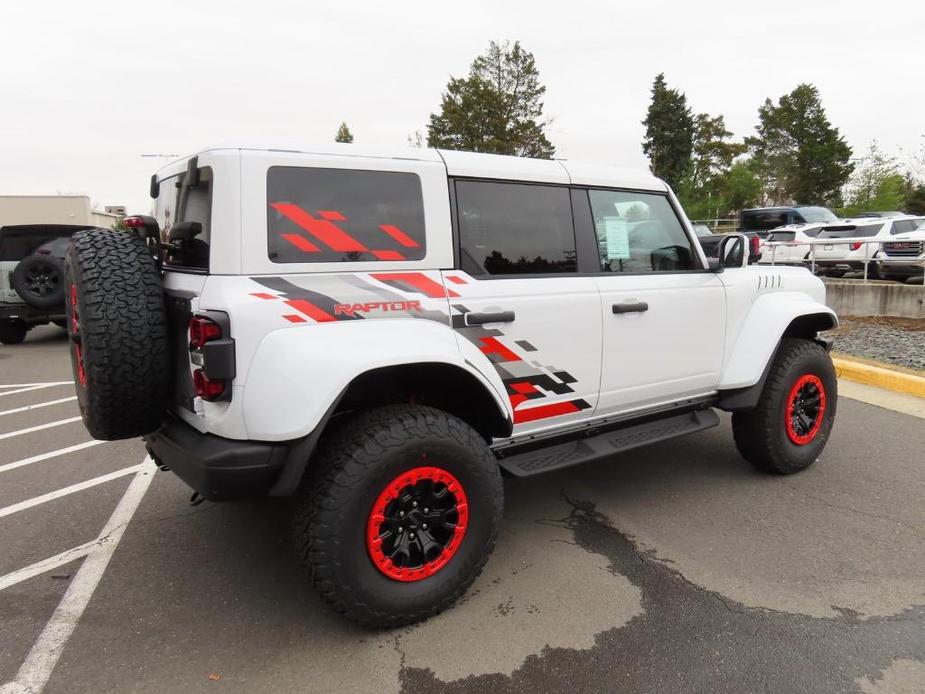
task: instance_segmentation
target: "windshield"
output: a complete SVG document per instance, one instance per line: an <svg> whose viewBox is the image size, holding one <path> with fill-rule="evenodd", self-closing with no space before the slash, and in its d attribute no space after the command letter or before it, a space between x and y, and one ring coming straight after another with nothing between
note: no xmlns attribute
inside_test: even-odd
<svg viewBox="0 0 925 694"><path fill-rule="evenodd" d="M704 224L693 224L693 229L695 233L698 237L711 236L712 233L708 226Z"/></svg>
<svg viewBox="0 0 925 694"><path fill-rule="evenodd" d="M836 223L840 220L835 214L828 209L823 207L798 207L797 210L807 223Z"/></svg>

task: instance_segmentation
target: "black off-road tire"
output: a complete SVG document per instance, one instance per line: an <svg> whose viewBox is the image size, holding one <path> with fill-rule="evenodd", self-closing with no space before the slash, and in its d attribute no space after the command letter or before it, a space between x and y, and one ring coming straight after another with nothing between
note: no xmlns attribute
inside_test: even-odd
<svg viewBox="0 0 925 694"><path fill-rule="evenodd" d="M160 274L144 242L135 233L95 228L74 233L66 256L67 322L75 385L82 417L89 432L97 439L112 440L132 438L152 432L160 426L167 408L170 365L164 296Z"/></svg>
<svg viewBox="0 0 925 694"><path fill-rule="evenodd" d="M33 254L22 259L16 266L12 274L11 285L19 297L28 305L39 310L47 310L63 306L65 298L65 271L64 264L60 259L50 255Z"/></svg>
<svg viewBox="0 0 925 694"><path fill-rule="evenodd" d="M484 440L470 425L440 410L416 405L390 405L354 415L339 423L323 439L299 490L293 515L294 542L297 554L308 570L315 588L338 613L361 625L373 628L392 628L424 620L451 606L479 575L493 548L503 509L503 486L497 462ZM367 523L376 500L396 477L422 465L437 466L454 476L463 488L468 505L468 520L464 536L449 561L432 575L413 581L402 581L386 575L374 562L367 544Z"/></svg>
<svg viewBox="0 0 925 694"><path fill-rule="evenodd" d="M28 331L28 327L22 320L4 320L0 322L0 343L8 345L19 344L23 342Z"/></svg>
<svg viewBox="0 0 925 694"><path fill-rule="evenodd" d="M837 383L835 370L829 355L821 345L806 339L784 338L779 347L757 406L751 410L735 412L731 418L735 443L742 456L758 469L777 474L792 474L805 469L815 462L825 446L834 422L837 404ZM811 375L821 382L825 399L825 408L815 432L806 443L796 444L788 434L787 409L793 387L804 375Z"/></svg>

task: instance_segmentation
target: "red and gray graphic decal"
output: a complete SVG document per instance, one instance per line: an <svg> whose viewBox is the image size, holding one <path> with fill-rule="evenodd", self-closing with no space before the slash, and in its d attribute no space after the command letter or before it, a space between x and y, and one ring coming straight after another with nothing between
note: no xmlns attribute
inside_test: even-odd
<svg viewBox="0 0 925 694"><path fill-rule="evenodd" d="M289 308L294 309L296 313L283 314L283 318L294 323L306 322L305 317L310 318L316 322L329 322L341 320L352 320L363 319L363 316L355 312L347 313L336 310L339 302L330 297L299 286L280 277L253 277L252 280L278 293L277 295L261 292L255 292L250 295L265 300L281 299Z"/></svg>
<svg viewBox="0 0 925 694"><path fill-rule="evenodd" d="M251 292L250 296L263 300L280 300L296 312L283 314L282 318L293 323L306 323L308 318L318 323L362 319L395 317L399 314L406 317L421 318L449 324L447 312L431 310L422 305L423 300L416 300L388 290L370 281L364 275L346 275L338 278L333 285L339 288L338 294L343 298L334 297L305 288L281 277L251 277L253 281L275 292ZM429 288L422 280L437 284L422 273L401 273L419 275L418 283Z"/></svg>
<svg viewBox="0 0 925 694"><path fill-rule="evenodd" d="M453 327L483 352L492 363L501 378L514 411L514 423L519 424L579 412L592 406L582 398L539 404L533 404L551 396L567 395L575 392L571 384L576 383L576 379L566 371L545 367L518 354L517 348L527 354L538 351L528 340L512 340L496 329L487 329L481 326L466 326L464 316L470 311L463 305L453 303L452 308L457 312L452 315Z"/></svg>
<svg viewBox="0 0 925 694"><path fill-rule="evenodd" d="M430 298L456 298L461 296L451 289L447 288L440 282L435 280L420 272L386 272L382 273L371 273L371 277L385 284L406 292L420 293Z"/></svg>
<svg viewBox="0 0 925 694"><path fill-rule="evenodd" d="M420 244L395 224L378 224L383 246L370 248L334 222L347 223L347 217L338 210L317 210L314 215L295 204L281 201L270 203L270 207L302 231L308 234L309 238L301 233L279 233L280 238L303 253L308 254L307 260L314 260L310 254L320 254L326 251L349 254L351 260L371 260L363 255L370 255L377 260L407 260L409 249L421 250Z"/></svg>

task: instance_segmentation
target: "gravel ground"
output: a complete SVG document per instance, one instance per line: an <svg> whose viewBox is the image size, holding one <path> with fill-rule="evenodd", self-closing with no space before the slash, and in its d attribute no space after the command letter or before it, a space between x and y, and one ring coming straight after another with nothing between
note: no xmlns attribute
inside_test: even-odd
<svg viewBox="0 0 925 694"><path fill-rule="evenodd" d="M925 320L887 317L841 317L841 326L827 334L834 338L834 351L915 369L925 371Z"/></svg>

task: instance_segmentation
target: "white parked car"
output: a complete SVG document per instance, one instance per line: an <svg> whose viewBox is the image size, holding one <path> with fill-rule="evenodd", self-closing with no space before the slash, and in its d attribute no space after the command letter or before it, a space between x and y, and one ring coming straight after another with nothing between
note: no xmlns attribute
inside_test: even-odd
<svg viewBox="0 0 925 694"><path fill-rule="evenodd" d="M816 236L816 241L848 239L860 239L851 243L836 243L816 245L815 252L815 263L820 272L833 276L840 276L849 271L863 271L865 258L873 261L882 243L890 240L893 236L915 230L923 218L910 216L881 218L861 218L844 220L842 224L826 226ZM877 277L878 266L872 262L868 266L868 277Z"/></svg>
<svg viewBox="0 0 925 694"><path fill-rule="evenodd" d="M879 276L885 279L906 280L924 280L925 268L925 218L920 218L917 223L916 229L907 233L897 233L887 242L881 243L877 266Z"/></svg>
<svg viewBox="0 0 925 694"><path fill-rule="evenodd" d="M718 409L732 412L732 433L740 454L761 470L784 475L810 467L826 445L836 413L836 375L821 333L838 325L821 281L801 269L748 266L743 235L728 235L708 261L669 186L646 172L577 163L429 149L376 154L350 145L309 150L210 149L167 165L152 180L155 215L125 220L137 233L95 229L76 234L67 255L68 321L75 384L84 424L99 440L144 436L151 457L209 500L292 496L294 545L316 588L337 611L362 624L388 628L424 619L451 605L474 582L493 547L503 513L502 471L518 478L593 460L612 465L614 453L716 426Z"/></svg>
<svg viewBox="0 0 925 694"><path fill-rule="evenodd" d="M772 265L807 265L810 252L810 246L805 244L815 238L826 225L822 223L814 224L799 224L784 226L770 231L761 244L761 258L758 263ZM784 245L768 245L772 243Z"/></svg>

